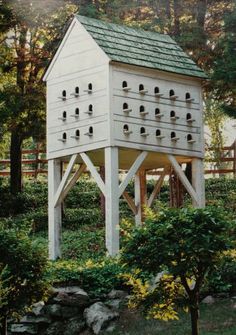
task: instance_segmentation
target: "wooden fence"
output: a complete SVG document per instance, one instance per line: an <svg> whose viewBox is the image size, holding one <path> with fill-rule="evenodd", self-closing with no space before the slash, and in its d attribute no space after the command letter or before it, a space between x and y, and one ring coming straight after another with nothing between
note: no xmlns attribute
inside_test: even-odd
<svg viewBox="0 0 236 335"><path fill-rule="evenodd" d="M213 149L209 148L206 150L208 159L206 161L206 165L205 174L211 174L215 175L217 174L221 175L226 174L233 174L234 178L236 178L236 139L231 146L225 146L222 150L218 158L212 158ZM28 150L22 150L22 171L23 175L27 176L31 176L36 179L41 174L47 174L47 163L45 150L38 149ZM2 159L0 162L0 176L10 176L10 159ZM152 175L159 174L157 170L156 172L150 174Z"/></svg>

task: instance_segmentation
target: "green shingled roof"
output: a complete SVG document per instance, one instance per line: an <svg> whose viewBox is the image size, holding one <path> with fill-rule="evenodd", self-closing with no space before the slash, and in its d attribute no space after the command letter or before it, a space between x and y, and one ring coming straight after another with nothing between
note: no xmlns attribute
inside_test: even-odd
<svg viewBox="0 0 236 335"><path fill-rule="evenodd" d="M205 78L207 77L203 71L199 68L170 36L140 29L135 29L125 26L109 23L102 21L78 15L75 16L83 25L97 43L109 57L113 61L166 71L194 77Z"/></svg>

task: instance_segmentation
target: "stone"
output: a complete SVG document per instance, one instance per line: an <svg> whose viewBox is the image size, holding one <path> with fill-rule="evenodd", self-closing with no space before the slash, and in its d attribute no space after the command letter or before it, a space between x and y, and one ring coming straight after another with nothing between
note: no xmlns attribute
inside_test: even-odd
<svg viewBox="0 0 236 335"><path fill-rule="evenodd" d="M45 304L43 301L39 301L41 302L38 302L32 305L32 308L31 313L35 315L36 316L38 316L44 314L43 312Z"/></svg>
<svg viewBox="0 0 236 335"><path fill-rule="evenodd" d="M127 298L125 297L129 294L125 291L121 290L116 290L114 289L110 291L107 296L110 299L122 299Z"/></svg>
<svg viewBox="0 0 236 335"><path fill-rule="evenodd" d="M23 323L49 323L51 322L51 318L45 315L46 316L35 316L27 315L22 318L21 318L20 322Z"/></svg>
<svg viewBox="0 0 236 335"><path fill-rule="evenodd" d="M122 300L120 299L112 299L114 300L109 300L105 302L105 305L109 307L114 309L118 309L120 308L122 304Z"/></svg>
<svg viewBox="0 0 236 335"><path fill-rule="evenodd" d="M74 306L87 307L89 302L89 297L85 295L86 296L81 295L80 293L76 294L70 295L65 292L59 292L55 298L54 297L54 301L63 305L72 306Z"/></svg>
<svg viewBox="0 0 236 335"><path fill-rule="evenodd" d="M63 293L61 292L65 293L70 294L75 294L88 297L88 295L84 290L77 286L69 286L67 287L63 287L53 288L53 293Z"/></svg>
<svg viewBox="0 0 236 335"><path fill-rule="evenodd" d="M73 318L69 319L67 323L64 331L64 335L77 335L82 331L85 329L85 321L80 317L75 317L77 318Z"/></svg>
<svg viewBox="0 0 236 335"><path fill-rule="evenodd" d="M58 304L54 304L50 305L46 305L44 311L45 309L45 314L48 314L49 316L56 317L61 317L62 315L62 307Z"/></svg>
<svg viewBox="0 0 236 335"><path fill-rule="evenodd" d="M10 330L12 333L23 334L27 333L28 334L38 334L37 325L33 324L24 324L16 323L11 325Z"/></svg>
<svg viewBox="0 0 236 335"><path fill-rule="evenodd" d="M206 297L202 300L202 303L207 304L211 304L215 303L215 299L211 296L210 295Z"/></svg>
<svg viewBox="0 0 236 335"><path fill-rule="evenodd" d="M111 322L107 328L106 331L106 333L113 333L115 331L116 327L116 323L115 322Z"/></svg>
<svg viewBox="0 0 236 335"><path fill-rule="evenodd" d="M62 318L69 319L67 318L71 318L77 316L78 316L79 312L79 309L77 307L71 306L62 306L61 308L61 312Z"/></svg>
<svg viewBox="0 0 236 335"><path fill-rule="evenodd" d="M46 331L42 334L45 335L64 335L64 326L63 322L57 321L53 323L46 329Z"/></svg>
<svg viewBox="0 0 236 335"><path fill-rule="evenodd" d="M109 325L110 321L114 320L114 319L118 318L119 314L119 313L110 309L104 304L101 302L97 302L89 307L89 308L85 309L84 313L84 317L86 321L86 323L93 331L95 335L99 334L101 330L103 330Z"/></svg>

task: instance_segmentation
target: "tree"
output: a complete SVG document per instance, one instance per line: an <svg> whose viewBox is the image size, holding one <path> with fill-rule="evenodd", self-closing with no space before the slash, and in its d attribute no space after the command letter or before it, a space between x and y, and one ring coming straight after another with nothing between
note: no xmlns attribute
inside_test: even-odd
<svg viewBox="0 0 236 335"><path fill-rule="evenodd" d="M10 154L11 166L11 179L10 177L11 190L13 194L21 191L21 149L23 140L31 136L36 137L45 135L44 126L45 128L45 90L42 81L42 75L56 45L63 34L64 30L62 27L71 14L75 10L75 6L64 6L64 1L55 1L57 0L39 2L30 0L8 1L3 0L0 9L0 16L2 20L2 24L0 27L2 56L0 70L1 77L0 84L0 110L3 117L0 122L11 134ZM10 81L6 80L5 75L12 78Z"/></svg>
<svg viewBox="0 0 236 335"><path fill-rule="evenodd" d="M0 222L0 334L3 335L7 334L7 319L15 312L20 313L28 306L42 298L46 291L47 285L43 278L43 275L47 265L47 258L43 251L38 247L32 243L27 234L26 230L20 230L13 227L10 228Z"/></svg>
<svg viewBox="0 0 236 335"><path fill-rule="evenodd" d="M187 209L169 209L162 212L158 215L151 215L142 227L136 228L131 236L127 240L121 258L128 265L148 272L154 275L164 270L168 273L167 280L161 281L166 302L159 304L157 300L154 305L155 315L161 315L162 307L173 308L173 302L178 301L179 297L172 293L179 293L179 282L187 295L186 302L190 310L192 330L192 335L199 335L198 324L200 296L201 287L208 272L218 263L221 253L231 247L231 243L230 230L231 226L230 222L226 219L226 215L217 208L195 209L189 208ZM144 302L148 300L153 301L150 297L150 294L144 295ZM158 297L158 291L154 289L151 293L154 297ZM176 313L172 309L171 313Z"/></svg>

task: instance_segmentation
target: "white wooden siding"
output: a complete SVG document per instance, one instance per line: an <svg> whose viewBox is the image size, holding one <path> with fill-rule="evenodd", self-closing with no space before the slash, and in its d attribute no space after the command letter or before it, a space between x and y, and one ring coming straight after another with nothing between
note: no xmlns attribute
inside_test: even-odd
<svg viewBox="0 0 236 335"><path fill-rule="evenodd" d="M125 66L123 67L113 65L112 80L112 113L115 130L113 136L113 140L116 145L152 151L156 151L179 154L194 157L202 157L203 138L201 94L201 88L198 80L174 76L156 71L145 70ZM155 87L159 87L160 93L164 95L157 97L154 93ZM176 96L175 100L170 100L169 93L173 89ZM156 138L156 129L161 130L161 134L165 138ZM141 83L144 87L145 94L139 94L139 86ZM177 141L171 141L171 132L176 132ZM189 93L194 100L190 102L186 101L186 93ZM124 91L122 87L123 81L127 81L128 91ZM123 130L124 125L128 125L130 133L125 134ZM143 126L148 136L141 136L140 130ZM154 112L157 107L160 111L161 117L157 117ZM171 118L170 111L175 111L176 119ZM144 106L145 112L140 114L140 106ZM187 138L188 135L192 136L192 141L188 143ZM128 104L128 111L124 110L124 103ZM187 122L187 114L191 114L191 120Z"/></svg>

